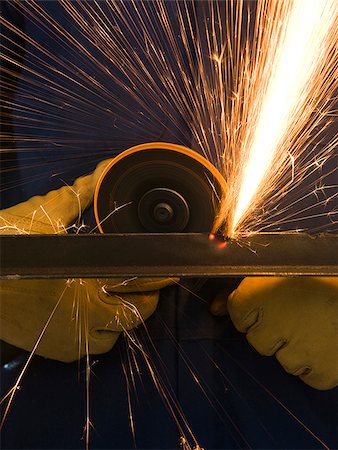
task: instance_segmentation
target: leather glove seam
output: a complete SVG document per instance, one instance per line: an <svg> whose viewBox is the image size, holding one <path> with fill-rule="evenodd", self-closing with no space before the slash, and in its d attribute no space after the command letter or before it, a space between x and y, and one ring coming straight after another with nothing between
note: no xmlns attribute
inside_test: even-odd
<svg viewBox="0 0 338 450"><path fill-rule="evenodd" d="M280 350L289 344L289 340L281 337L282 338L277 339L270 349L271 354L274 355Z"/></svg>
<svg viewBox="0 0 338 450"><path fill-rule="evenodd" d="M262 306L261 307L255 308L250 310L243 318L241 322L242 327L241 325L242 330L244 327L246 333L249 331L253 331L257 329L261 324L263 320L264 314L264 310ZM254 312L257 312L257 317L254 323L250 325L246 325L246 321Z"/></svg>
<svg viewBox="0 0 338 450"><path fill-rule="evenodd" d="M287 365L283 364L280 363L286 372L291 375L296 376L305 376L310 374L313 370L311 366L307 365L303 365L294 369L290 369Z"/></svg>
<svg viewBox="0 0 338 450"><path fill-rule="evenodd" d="M313 368L307 365L303 366L299 369L296 371L294 371L293 375L298 376L305 376L309 375L313 372ZM301 372L301 373L298 372L302 371Z"/></svg>
<svg viewBox="0 0 338 450"><path fill-rule="evenodd" d="M119 335L122 331L113 330L108 328L104 329L100 328L94 328L94 327L89 330L89 334L92 339L98 341L110 340L113 334L118 333Z"/></svg>
<svg viewBox="0 0 338 450"><path fill-rule="evenodd" d="M112 295L104 292L101 287L97 290L97 294L100 300L107 305L115 306L119 306L123 305L123 297L117 294L119 293L115 292ZM108 301L108 299L110 299L113 301Z"/></svg>

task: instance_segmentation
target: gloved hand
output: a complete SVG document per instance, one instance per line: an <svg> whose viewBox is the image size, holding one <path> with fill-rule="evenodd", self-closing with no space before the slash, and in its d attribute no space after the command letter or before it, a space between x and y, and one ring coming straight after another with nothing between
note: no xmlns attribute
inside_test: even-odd
<svg viewBox="0 0 338 450"><path fill-rule="evenodd" d="M121 331L128 331L141 323L153 313L157 305L159 294L159 289L173 283L174 279L139 279L123 280L114 278L107 280L88 279L84 280L3 280L0 285L0 315L1 323L0 339L30 352L39 340L35 354L66 362L74 361L88 352L92 354L104 353L114 345ZM0 211L0 233L5 234L36 233L46 234L63 233L80 218L83 211L90 205L98 178L109 161L103 161L92 174L77 179L73 186L66 186L42 196L36 196L25 202L4 210Z"/></svg>
<svg viewBox="0 0 338 450"><path fill-rule="evenodd" d="M287 372L299 377L307 384L317 389L329 389L338 385L338 278L320 277L309 277L287 278L264 277L252 278L248 277L242 281L240 285L229 297L227 304L227 309L236 328L240 331L245 333L249 342L260 354L269 356L274 355ZM220 314L223 309L219 297L213 306L213 312Z"/></svg>
<svg viewBox="0 0 338 450"><path fill-rule="evenodd" d="M0 232L3 234L46 234L65 233L70 226L78 223L84 210L92 203L96 184L103 171L111 160L105 160L100 163L92 174L76 179L72 186L64 186L60 189L51 191L43 196L34 196L27 201L6 209L0 211Z"/></svg>
<svg viewBox="0 0 338 450"><path fill-rule="evenodd" d="M84 280L6 280L1 282L1 306L0 310L1 324L1 339L11 344L29 351L32 350L47 322L51 317L35 354L65 362L71 362L85 355L87 351L91 354L99 354L109 351L115 343L121 331L128 331L142 323L146 319L156 310L159 294L159 289L172 283L173 279L149 279L133 280L128 283L124 280L110 279L111 286L104 284L103 280L88 279Z"/></svg>

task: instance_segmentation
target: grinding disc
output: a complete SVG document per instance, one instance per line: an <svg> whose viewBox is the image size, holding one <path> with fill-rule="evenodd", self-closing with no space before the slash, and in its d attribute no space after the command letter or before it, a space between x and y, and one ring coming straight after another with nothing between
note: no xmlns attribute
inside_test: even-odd
<svg viewBox="0 0 338 450"><path fill-rule="evenodd" d="M204 158L192 150L179 145L164 143L151 143L137 146L125 151L115 158L107 167L98 181L94 197L94 211L98 228L102 233L189 232L209 232L214 222L219 201L225 188L225 181L215 167Z"/></svg>

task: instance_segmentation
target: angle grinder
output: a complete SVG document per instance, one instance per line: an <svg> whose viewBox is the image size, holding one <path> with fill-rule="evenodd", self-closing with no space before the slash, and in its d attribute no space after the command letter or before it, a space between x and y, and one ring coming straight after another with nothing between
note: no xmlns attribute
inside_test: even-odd
<svg viewBox="0 0 338 450"><path fill-rule="evenodd" d="M210 162L194 151L183 146L168 143L156 142L135 146L123 152L110 162L101 176L96 187L94 198L94 212L98 228L101 233L157 233L210 232L216 217L219 202L225 189L225 180L219 172Z"/></svg>

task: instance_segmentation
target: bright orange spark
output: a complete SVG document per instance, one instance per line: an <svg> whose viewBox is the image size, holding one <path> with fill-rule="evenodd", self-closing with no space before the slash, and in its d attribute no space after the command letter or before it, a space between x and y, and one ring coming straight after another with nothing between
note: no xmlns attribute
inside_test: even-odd
<svg viewBox="0 0 338 450"><path fill-rule="evenodd" d="M232 223L228 225L228 235L234 235L238 226L250 207L253 200L259 193L260 185L271 170L278 170L281 162L287 157L286 147L282 148L282 155L277 155L281 148L282 141L288 139L287 133L293 120L297 120L297 114L302 115L301 111L305 109L310 113L306 104L309 100L309 94L312 90L312 80L325 55L328 44L328 37L336 18L336 0L306 0L306 5L303 0L294 0L288 15L284 19L285 25L280 38L276 52L272 57L270 78L261 105L258 120L255 126L252 140L249 146L248 158L244 165L238 199L235 205ZM289 154L290 158L294 163L294 156ZM258 90L257 95L261 96L262 92ZM271 167L274 162L276 167Z"/></svg>

